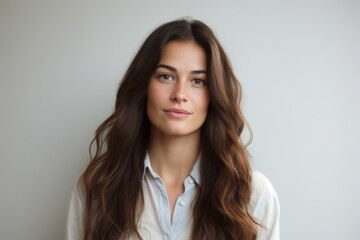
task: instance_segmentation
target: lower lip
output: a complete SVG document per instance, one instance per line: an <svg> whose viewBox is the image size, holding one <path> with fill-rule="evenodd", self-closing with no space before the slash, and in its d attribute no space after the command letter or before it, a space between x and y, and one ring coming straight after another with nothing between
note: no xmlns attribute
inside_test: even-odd
<svg viewBox="0 0 360 240"><path fill-rule="evenodd" d="M190 115L186 113L175 112L173 111L165 111L166 115L167 115L172 118L181 119L183 119L187 117L188 116Z"/></svg>

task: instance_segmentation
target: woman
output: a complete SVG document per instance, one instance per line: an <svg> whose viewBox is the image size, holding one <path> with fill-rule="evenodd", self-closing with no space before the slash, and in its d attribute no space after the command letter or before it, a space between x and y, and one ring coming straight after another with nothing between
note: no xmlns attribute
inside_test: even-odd
<svg viewBox="0 0 360 240"><path fill-rule="evenodd" d="M192 20L177 20L165 24L153 31L143 44L128 69L118 89L114 113L98 127L93 143L96 147L96 152L74 191L70 205L67 232L67 239L249 239L279 239L279 208L277 196L268 180L261 173L251 170L247 153L244 145L239 138L246 122L240 111L240 87L225 53L210 28L200 21Z"/></svg>

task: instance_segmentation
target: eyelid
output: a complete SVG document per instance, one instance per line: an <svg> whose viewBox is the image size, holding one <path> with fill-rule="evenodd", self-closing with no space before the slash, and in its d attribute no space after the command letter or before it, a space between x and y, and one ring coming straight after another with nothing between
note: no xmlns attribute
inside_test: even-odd
<svg viewBox="0 0 360 240"><path fill-rule="evenodd" d="M164 73L159 73L157 74L157 78L160 79L169 80L167 79L162 78L164 77L169 77L173 80L175 80L175 77L170 73L162 72Z"/></svg>
<svg viewBox="0 0 360 240"><path fill-rule="evenodd" d="M192 81L192 82L197 81L201 81L201 84L195 83L193 84L204 86L208 85L207 84L207 80L206 79L198 78L194 78Z"/></svg>

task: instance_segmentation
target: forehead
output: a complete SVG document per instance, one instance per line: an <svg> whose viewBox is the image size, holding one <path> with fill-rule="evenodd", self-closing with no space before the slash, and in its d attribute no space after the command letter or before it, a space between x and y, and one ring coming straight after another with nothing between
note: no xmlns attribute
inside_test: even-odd
<svg viewBox="0 0 360 240"><path fill-rule="evenodd" d="M172 41L166 44L161 56L159 64L165 64L170 65L174 67L180 67L189 68L192 70L206 70L207 60L206 54L203 48L198 44L194 41Z"/></svg>

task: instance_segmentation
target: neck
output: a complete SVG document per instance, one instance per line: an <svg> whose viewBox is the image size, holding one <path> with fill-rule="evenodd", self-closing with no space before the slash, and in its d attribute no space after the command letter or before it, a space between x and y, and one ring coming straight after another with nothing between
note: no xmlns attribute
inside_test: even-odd
<svg viewBox="0 0 360 240"><path fill-rule="evenodd" d="M200 131L184 136L172 136L164 134L154 129L151 129L149 151L149 155L152 167L157 174L163 179L163 181L182 184L184 180L190 173L200 152Z"/></svg>

